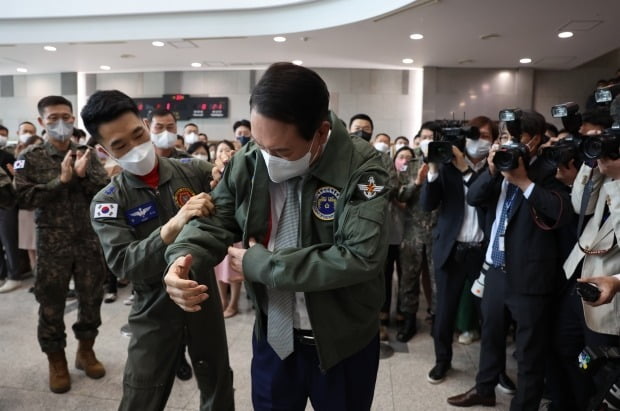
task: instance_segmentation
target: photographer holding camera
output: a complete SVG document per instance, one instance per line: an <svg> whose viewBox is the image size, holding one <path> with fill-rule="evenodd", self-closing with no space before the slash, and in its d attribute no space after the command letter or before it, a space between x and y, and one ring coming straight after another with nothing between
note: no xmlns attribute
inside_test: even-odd
<svg viewBox="0 0 620 411"><path fill-rule="evenodd" d="M466 393L449 398L448 404L463 407L476 405L495 406L495 388L500 370L504 367L506 347L505 336L505 310L508 310L517 323L516 338L518 366L518 388L511 404L511 410L538 410L544 387L545 359L550 324L551 304L558 266L558 249L555 230L571 221L572 212L568 189L554 178L556 169L537 159L536 155L545 131L545 119L541 114L531 111L513 110L510 118L500 113L500 118L507 122L513 142L500 148L493 147L488 158L488 172L483 172L470 187L467 197L469 205L487 208L494 220L486 253L486 261L490 265L485 280L485 292L482 299L482 331L480 364L475 386Z"/></svg>
<svg viewBox="0 0 620 411"><path fill-rule="evenodd" d="M423 186L420 200L423 209L427 211L438 210L438 221L433 233L433 258L437 288L436 314L432 333L434 341L436 363L426 379L431 383L437 384L443 381L451 365L454 326L460 299L467 278L474 281L479 273L484 259L485 233L485 216L482 211L467 204L466 199L468 188L481 174L485 174L486 164L485 159L493 141L497 136L497 130L490 119L485 117L478 117L471 120L471 129L456 130L452 128L441 131L435 125L423 126L421 132L422 139L421 148L428 163L427 181ZM425 137L430 130L434 141L430 142ZM438 141L440 131L443 135L442 141ZM478 135L472 132L475 127Z"/></svg>

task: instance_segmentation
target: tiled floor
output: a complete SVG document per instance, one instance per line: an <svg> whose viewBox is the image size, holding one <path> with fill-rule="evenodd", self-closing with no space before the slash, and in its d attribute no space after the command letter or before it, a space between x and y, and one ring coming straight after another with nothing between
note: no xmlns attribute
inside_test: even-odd
<svg viewBox="0 0 620 411"><path fill-rule="evenodd" d="M0 411L25 410L78 410L98 411L118 409L121 394L122 372L124 367L128 338L121 336L119 329L126 322L129 308L121 302L130 292L128 288L119 290L119 298L115 303L102 305L102 324L94 350L107 369L107 375L102 380L91 380L72 366L77 345L70 328L76 317L76 312L69 300L65 321L69 331L67 353L72 381L72 389L66 394L52 394L47 387L48 370L46 358L39 348L36 338L37 304L33 295L26 291L32 280L28 280L20 290L0 296ZM394 355L381 361L372 410L397 411L457 410L446 403L446 397L464 392L472 386L478 363L479 343L466 346L454 343L453 369L444 383L433 386L426 381L426 376L434 362L433 347L428 325L419 320L420 332L406 345L394 341L395 330L391 330L391 344L395 351ZM251 357L251 338L253 313L242 296L241 314L226 320L231 363L235 376L235 397L237 410L251 410L249 365ZM166 410L198 410L198 393L194 379L184 382L177 379ZM510 397L497 391L497 410L508 410ZM508 373L515 378L515 363L509 354ZM480 407L471 410L492 410L493 408ZM512 346L507 353L512 354Z"/></svg>

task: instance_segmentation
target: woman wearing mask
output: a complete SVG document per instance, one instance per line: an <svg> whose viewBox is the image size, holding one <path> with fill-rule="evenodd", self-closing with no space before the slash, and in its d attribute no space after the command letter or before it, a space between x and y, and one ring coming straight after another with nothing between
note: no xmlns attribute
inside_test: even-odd
<svg viewBox="0 0 620 411"><path fill-rule="evenodd" d="M192 157L200 159L206 161L210 162L213 160L209 154L209 148L206 142L199 141L190 145L187 151Z"/></svg>

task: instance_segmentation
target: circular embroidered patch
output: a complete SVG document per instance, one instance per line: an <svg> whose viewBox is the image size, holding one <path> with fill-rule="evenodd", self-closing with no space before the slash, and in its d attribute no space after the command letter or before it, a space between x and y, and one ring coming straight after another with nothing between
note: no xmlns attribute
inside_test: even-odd
<svg viewBox="0 0 620 411"><path fill-rule="evenodd" d="M313 214L318 218L325 221L334 220L336 203L340 195L339 191L333 187L326 186L320 188L315 192L313 204L312 206Z"/></svg>
<svg viewBox="0 0 620 411"><path fill-rule="evenodd" d="M180 208L188 202L191 197L195 195L195 194L191 189L184 187L177 189L175 193L174 194L174 198L175 202L179 208Z"/></svg>

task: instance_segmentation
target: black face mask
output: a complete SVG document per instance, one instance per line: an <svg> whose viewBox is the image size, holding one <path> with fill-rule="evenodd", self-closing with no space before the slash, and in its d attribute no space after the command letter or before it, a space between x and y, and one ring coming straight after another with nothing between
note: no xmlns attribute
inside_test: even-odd
<svg viewBox="0 0 620 411"><path fill-rule="evenodd" d="M351 134L360 137L363 139L367 141L370 141L372 134L370 133L368 133L362 130L359 130Z"/></svg>
<svg viewBox="0 0 620 411"><path fill-rule="evenodd" d="M250 141L251 137L247 136L239 136L235 138L240 142L242 146L246 144Z"/></svg>

